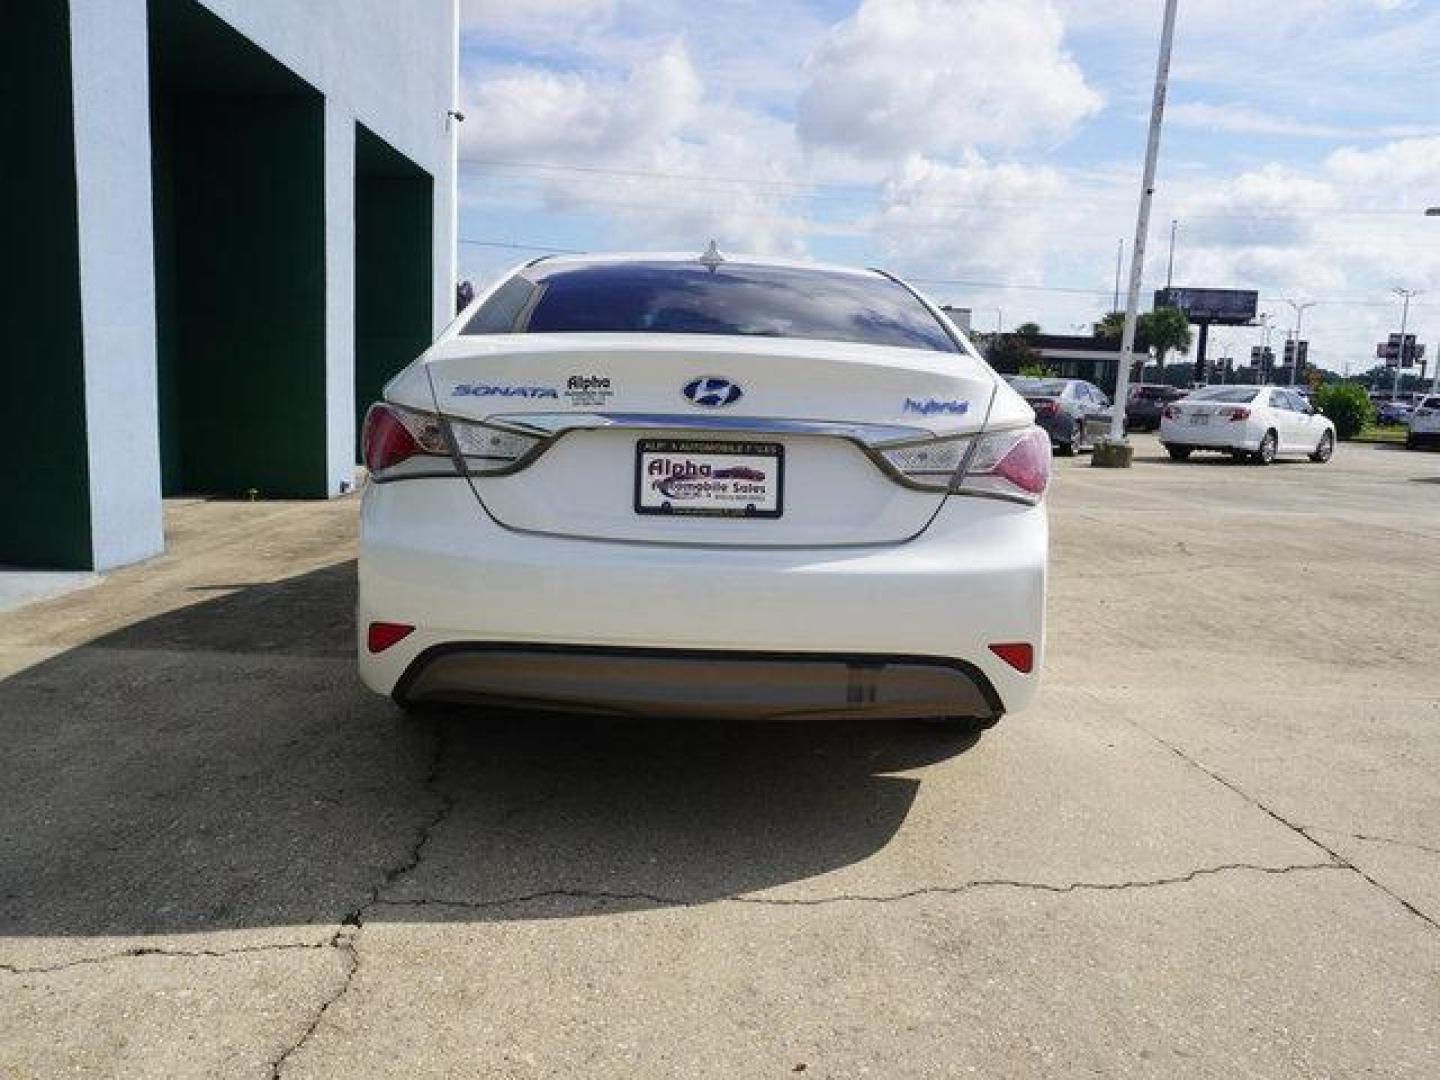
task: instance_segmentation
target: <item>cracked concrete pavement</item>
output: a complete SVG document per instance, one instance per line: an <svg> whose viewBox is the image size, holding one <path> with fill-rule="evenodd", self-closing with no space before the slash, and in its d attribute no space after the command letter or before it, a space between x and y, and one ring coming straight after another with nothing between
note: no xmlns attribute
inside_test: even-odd
<svg viewBox="0 0 1440 1080"><path fill-rule="evenodd" d="M410 722L357 686L350 656L355 504L172 503L169 554L89 588L0 616L0 1076L859 1076L1431 1077L1440 1073L1440 692L1433 616L1440 601L1440 456L1345 445L1329 466L1171 465L1145 440L1137 468L1119 475L1061 461L1055 489L1050 656L1038 705L975 741L907 725L759 726L628 724L447 714Z"/></svg>

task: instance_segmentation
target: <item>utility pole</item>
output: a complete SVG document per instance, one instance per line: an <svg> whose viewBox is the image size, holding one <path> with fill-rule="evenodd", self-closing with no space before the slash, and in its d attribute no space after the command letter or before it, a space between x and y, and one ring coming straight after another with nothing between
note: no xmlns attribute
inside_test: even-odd
<svg viewBox="0 0 1440 1080"><path fill-rule="evenodd" d="M1120 295L1122 268L1124 248L1124 240L1122 236L1118 242L1115 276L1114 295L1111 311L1116 312L1120 310Z"/></svg>
<svg viewBox="0 0 1440 1080"><path fill-rule="evenodd" d="M1111 424L1110 442L1127 447L1115 464L1130 465L1130 458L1124 427L1138 316L1139 299L1143 275L1145 250L1152 204L1168 84L1178 0L1166 0L1164 12L1141 194L1131 255L1131 269Z"/></svg>
<svg viewBox="0 0 1440 1080"><path fill-rule="evenodd" d="M1166 289L1172 288L1173 283L1173 272L1177 230L1178 230L1178 219L1172 219L1167 267Z"/></svg>
<svg viewBox="0 0 1440 1080"><path fill-rule="evenodd" d="M1287 298L1283 301L1291 306L1295 313L1296 319L1294 334L1294 352L1290 372L1289 386L1296 386L1298 368L1300 361L1300 343L1303 338L1303 319L1305 311L1317 304L1313 301L1301 302Z"/></svg>
<svg viewBox="0 0 1440 1080"><path fill-rule="evenodd" d="M1408 322L1408 311L1410 300L1415 296L1420 295L1421 290L1414 290L1397 287L1391 291L1403 298L1402 319L1399 346L1392 390L1392 401L1398 402L1403 364L1406 353L1406 333Z"/></svg>

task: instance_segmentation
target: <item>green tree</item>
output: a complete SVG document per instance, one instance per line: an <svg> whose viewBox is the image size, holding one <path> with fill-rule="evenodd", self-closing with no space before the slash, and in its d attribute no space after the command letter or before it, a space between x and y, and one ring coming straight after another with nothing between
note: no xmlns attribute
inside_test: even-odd
<svg viewBox="0 0 1440 1080"><path fill-rule="evenodd" d="M998 371L1004 373L1018 373L1027 366L1041 363L1041 357L1024 336L1017 333L997 335L991 339L987 351L987 361Z"/></svg>
<svg viewBox="0 0 1440 1080"><path fill-rule="evenodd" d="M1095 323L1093 329L1093 336L1100 338L1108 338L1117 339L1122 337L1125 318L1125 313L1120 311L1112 311L1103 316L1101 320Z"/></svg>
<svg viewBox="0 0 1440 1080"><path fill-rule="evenodd" d="M1185 314L1176 309L1161 308L1140 314L1137 320L1135 348L1137 353L1144 353L1155 348L1159 367L1163 371L1166 354L1171 350L1187 355L1193 342L1193 334ZM1122 337L1125 318L1125 312L1110 312L1094 325L1094 337L1116 339Z"/></svg>
<svg viewBox="0 0 1440 1080"><path fill-rule="evenodd" d="M1041 327L1037 323L1031 322L1025 322L1016 327L1015 333L1019 336L1028 340L1038 336L1042 333Z"/></svg>

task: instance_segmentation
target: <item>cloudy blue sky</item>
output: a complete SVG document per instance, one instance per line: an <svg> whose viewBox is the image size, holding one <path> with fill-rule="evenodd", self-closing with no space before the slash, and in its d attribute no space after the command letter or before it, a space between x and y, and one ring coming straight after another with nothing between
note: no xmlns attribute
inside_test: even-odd
<svg viewBox="0 0 1440 1080"><path fill-rule="evenodd" d="M972 307L981 328L1033 320L1058 333L1088 322L1110 307L1117 240L1132 234L1162 3L1158 0L462 0L461 267L480 284L539 249L700 250L711 236L725 249L784 253L888 267L918 282L939 301ZM1183 0L1145 288L1164 283L1170 220L1179 219L1175 284L1258 289L1283 330L1294 323L1284 298L1320 301L1304 318L1313 360L1336 369L1367 367L1376 341L1399 322L1393 286L1425 289L1412 318L1423 340L1440 337L1440 220L1420 216L1440 201L1440 0ZM1218 330L1219 343L1245 356L1258 331Z"/></svg>

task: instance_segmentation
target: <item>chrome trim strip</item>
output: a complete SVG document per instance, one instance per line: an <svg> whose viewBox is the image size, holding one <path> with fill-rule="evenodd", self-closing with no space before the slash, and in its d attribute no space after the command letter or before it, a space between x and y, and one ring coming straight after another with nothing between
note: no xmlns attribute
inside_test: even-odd
<svg viewBox="0 0 1440 1080"><path fill-rule="evenodd" d="M691 429L762 434L815 435L846 438L867 446L875 446L940 438L927 429L903 425L690 413L538 413L497 415L484 418L483 424L528 435L551 436L574 430L618 429L623 430ZM446 419L464 422L471 419L447 414Z"/></svg>

